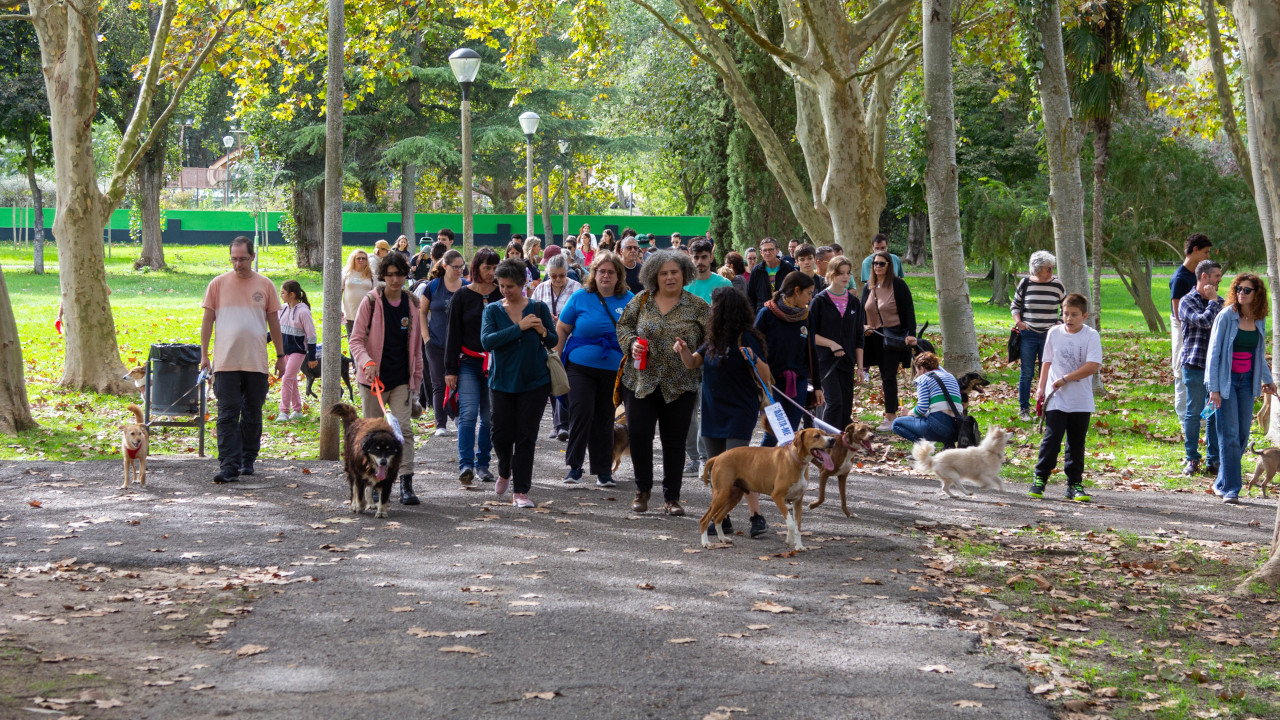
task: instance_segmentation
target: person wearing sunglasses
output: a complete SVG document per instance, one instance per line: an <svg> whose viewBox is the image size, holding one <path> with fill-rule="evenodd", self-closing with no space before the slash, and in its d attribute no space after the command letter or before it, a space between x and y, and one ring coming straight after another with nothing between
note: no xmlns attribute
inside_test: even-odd
<svg viewBox="0 0 1280 720"><path fill-rule="evenodd" d="M912 358L911 348L916 342L916 320L911 292L905 281L891 272L891 257L887 250L873 254L871 276L863 288L860 299L865 313L865 331L864 368L874 365L879 367L884 401L884 422L877 429L881 432L890 432L899 409L899 396L897 372L900 367L910 367Z"/></svg>
<svg viewBox="0 0 1280 720"><path fill-rule="evenodd" d="M426 361L436 428L432 436L442 437L448 434L448 411L445 401L446 394L445 371L445 344L449 321L448 313L450 301L459 290L470 283L462 277L465 264L462 254L455 250L447 250L433 268L427 282L419 284L415 291L422 299L419 307L420 325L425 329Z"/></svg>
<svg viewBox="0 0 1280 720"><path fill-rule="evenodd" d="M1242 273L1231 282L1224 307L1215 319L1211 333L1205 371L1205 381L1210 403L1217 416L1216 428L1221 462L1212 490L1228 504L1237 504L1241 485L1241 459L1248 443L1256 398L1263 392L1274 395L1276 388L1266 358L1267 337L1265 323L1269 308L1266 288L1258 274Z"/></svg>
<svg viewBox="0 0 1280 720"><path fill-rule="evenodd" d="M350 339L350 348L359 383L363 418L379 418L384 416L383 407L396 418L402 431L404 441L400 469L400 503L413 506L419 502L412 488L414 461L414 436L411 422L412 410L423 375L420 316L417 296L403 291L409 275L408 262L402 254L390 253L379 262L377 274L381 286L369 292L359 305ZM381 403L374 391L376 381L382 386ZM388 497L375 498L375 504L385 506Z"/></svg>

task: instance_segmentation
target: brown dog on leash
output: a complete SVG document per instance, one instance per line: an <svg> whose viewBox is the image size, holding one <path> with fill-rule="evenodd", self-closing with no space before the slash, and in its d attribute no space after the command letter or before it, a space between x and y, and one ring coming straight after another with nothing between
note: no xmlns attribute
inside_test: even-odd
<svg viewBox="0 0 1280 720"><path fill-rule="evenodd" d="M1280 448L1267 448L1261 451L1256 450L1252 441L1248 447L1255 455L1260 456L1253 476L1245 489L1252 489L1265 474L1265 479L1259 484L1264 498L1268 497L1267 490L1277 472L1280 472Z"/></svg>
<svg viewBox="0 0 1280 720"><path fill-rule="evenodd" d="M847 517L852 517L846 502L846 479L856 463L855 454L859 452L871 453L871 439L875 433L874 427L865 423L854 421L849 424L833 446L830 454L835 468L830 471L821 467L818 488L818 499L809 504L809 509L814 509L825 502L825 490L828 479L833 476L837 476L842 510ZM814 464L819 464L815 459Z"/></svg>
<svg viewBox="0 0 1280 720"><path fill-rule="evenodd" d="M135 416L135 422L121 425L122 443L121 447L124 467L124 482L120 489L126 489L130 484L132 476L136 478L140 486L146 486L146 466L149 447L149 434L145 423L142 409L135 404L131 404L127 407Z"/></svg>
<svg viewBox="0 0 1280 720"><path fill-rule="evenodd" d="M757 492L771 496L782 514L787 527L786 544L793 550L803 550L800 526L802 500L807 486L807 470L810 457L819 460L826 471L835 470L830 451L836 439L815 428L801 430L789 445L781 447L740 447L729 450L706 462L701 479L711 485L712 495L710 506L699 522L703 547L709 547L708 526L714 523L719 543L727 540L720 527L725 517L748 492Z"/></svg>

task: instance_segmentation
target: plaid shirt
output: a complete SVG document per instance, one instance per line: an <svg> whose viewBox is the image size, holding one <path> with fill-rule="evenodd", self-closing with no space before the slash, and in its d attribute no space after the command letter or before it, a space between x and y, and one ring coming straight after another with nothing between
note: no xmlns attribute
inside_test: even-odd
<svg viewBox="0 0 1280 720"><path fill-rule="evenodd" d="M1180 365L1201 369L1205 367L1211 332L1214 320L1223 307L1223 301L1220 296L1212 301L1208 301L1196 290L1184 296L1180 301L1178 315L1183 331L1183 346L1180 358Z"/></svg>

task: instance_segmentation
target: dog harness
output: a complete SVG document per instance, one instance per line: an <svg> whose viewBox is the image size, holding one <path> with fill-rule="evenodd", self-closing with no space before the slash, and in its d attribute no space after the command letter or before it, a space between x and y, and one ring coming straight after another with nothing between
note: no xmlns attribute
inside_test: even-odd
<svg viewBox="0 0 1280 720"><path fill-rule="evenodd" d="M138 447L134 447L132 448L126 447L125 451L129 459L136 459L137 455L141 448L140 444Z"/></svg>

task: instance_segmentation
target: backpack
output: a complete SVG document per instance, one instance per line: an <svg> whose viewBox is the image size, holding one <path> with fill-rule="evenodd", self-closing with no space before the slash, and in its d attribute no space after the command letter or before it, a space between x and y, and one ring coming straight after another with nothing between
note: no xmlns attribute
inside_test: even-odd
<svg viewBox="0 0 1280 720"><path fill-rule="evenodd" d="M941 378L934 371L927 374L940 386L948 406L957 420L957 435L954 442L958 448L966 448L980 445L982 440L980 428L976 419L957 407L951 399Z"/></svg>

